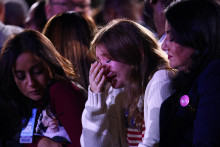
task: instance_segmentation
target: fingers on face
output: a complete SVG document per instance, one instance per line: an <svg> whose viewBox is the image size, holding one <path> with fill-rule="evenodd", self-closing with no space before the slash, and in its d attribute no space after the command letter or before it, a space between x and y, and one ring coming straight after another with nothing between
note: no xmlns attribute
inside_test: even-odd
<svg viewBox="0 0 220 147"><path fill-rule="evenodd" d="M101 80L99 83L100 86L104 85L105 80L105 76L103 74Z"/></svg>
<svg viewBox="0 0 220 147"><path fill-rule="evenodd" d="M103 75L104 77L103 72L104 74L104 70L105 69L101 68L97 75L95 79L95 83L97 84L100 83L100 80L101 82Z"/></svg>
<svg viewBox="0 0 220 147"><path fill-rule="evenodd" d="M89 75L90 74L91 76L94 70L98 64L97 60L94 64L91 64Z"/></svg>
<svg viewBox="0 0 220 147"><path fill-rule="evenodd" d="M92 63L89 73L89 79L91 84L91 81L94 81L94 79L96 75L94 72L94 71L96 68L98 64L97 61L93 64Z"/></svg>
<svg viewBox="0 0 220 147"><path fill-rule="evenodd" d="M102 68L101 63L100 63L96 61L91 67L90 70L90 74L91 80L95 80L97 77L101 69ZM96 80L96 82L97 82L97 81Z"/></svg>

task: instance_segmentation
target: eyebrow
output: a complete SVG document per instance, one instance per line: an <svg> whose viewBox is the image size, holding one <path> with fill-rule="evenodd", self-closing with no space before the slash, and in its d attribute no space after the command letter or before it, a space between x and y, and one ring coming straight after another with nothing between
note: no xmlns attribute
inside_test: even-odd
<svg viewBox="0 0 220 147"><path fill-rule="evenodd" d="M43 63L39 62L37 63L30 68L31 70L38 67L42 65L42 64ZM15 74L19 72L22 72L22 70L14 70L14 72Z"/></svg>
<svg viewBox="0 0 220 147"><path fill-rule="evenodd" d="M110 56L109 53L103 53L100 55L105 56Z"/></svg>

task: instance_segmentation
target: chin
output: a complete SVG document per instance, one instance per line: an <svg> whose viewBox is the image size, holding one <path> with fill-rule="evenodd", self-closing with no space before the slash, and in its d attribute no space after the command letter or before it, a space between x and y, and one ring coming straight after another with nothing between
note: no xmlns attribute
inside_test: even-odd
<svg viewBox="0 0 220 147"><path fill-rule="evenodd" d="M38 101L42 99L42 96L30 96L29 98L33 100L34 101Z"/></svg>
<svg viewBox="0 0 220 147"><path fill-rule="evenodd" d="M177 66L174 64L170 64L170 67L174 69L177 69Z"/></svg>
<svg viewBox="0 0 220 147"><path fill-rule="evenodd" d="M123 88L124 86L125 85L121 85L116 83L114 84L115 83L111 84L112 87L116 89Z"/></svg>

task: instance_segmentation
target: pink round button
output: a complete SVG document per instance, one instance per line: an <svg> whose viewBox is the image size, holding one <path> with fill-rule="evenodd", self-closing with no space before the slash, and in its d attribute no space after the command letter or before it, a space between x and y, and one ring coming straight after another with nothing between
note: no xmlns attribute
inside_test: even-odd
<svg viewBox="0 0 220 147"><path fill-rule="evenodd" d="M186 106L189 104L189 96L187 95L183 95L180 100L180 102L181 106L185 107Z"/></svg>

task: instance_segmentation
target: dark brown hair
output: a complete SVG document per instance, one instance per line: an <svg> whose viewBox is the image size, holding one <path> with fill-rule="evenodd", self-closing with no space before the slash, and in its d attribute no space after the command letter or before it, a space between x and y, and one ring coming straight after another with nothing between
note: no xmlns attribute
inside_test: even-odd
<svg viewBox="0 0 220 147"><path fill-rule="evenodd" d="M6 41L1 51L0 60L0 75L1 87L4 92L6 97L7 97L13 101L17 107L17 111L20 111L19 116L20 114L20 119L26 118L26 122L32 114L32 109L34 102L30 99L24 96L20 91L15 83L13 75L12 70L19 55L25 52L29 52L33 54L42 61L43 64L47 66L48 71L50 71L52 78L56 80L67 81L71 80L72 81L77 81L77 76L74 71L71 63L67 59L62 57L56 50L51 42L42 34L36 31L32 30L25 30L20 33L13 36ZM44 101L49 101L48 99Z"/></svg>

